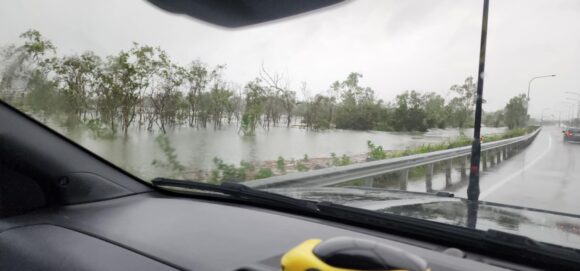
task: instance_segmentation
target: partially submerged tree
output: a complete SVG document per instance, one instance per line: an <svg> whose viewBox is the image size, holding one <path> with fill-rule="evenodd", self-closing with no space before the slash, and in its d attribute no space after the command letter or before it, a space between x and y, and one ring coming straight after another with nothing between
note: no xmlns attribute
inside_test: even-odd
<svg viewBox="0 0 580 271"><path fill-rule="evenodd" d="M527 99L525 94L521 94L511 98L505 108L505 113L504 120L509 129L511 129L523 127L527 124L528 116L526 111Z"/></svg>

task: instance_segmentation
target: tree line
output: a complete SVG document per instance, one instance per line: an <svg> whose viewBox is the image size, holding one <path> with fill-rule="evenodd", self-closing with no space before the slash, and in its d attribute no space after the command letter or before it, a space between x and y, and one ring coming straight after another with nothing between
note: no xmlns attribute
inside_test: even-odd
<svg viewBox="0 0 580 271"><path fill-rule="evenodd" d="M30 30L20 35L21 43L3 47L0 63L0 98L44 118L61 116L68 126L83 124L95 130L126 135L131 127L164 133L169 129L180 126L218 129L225 125L237 124L242 135L253 135L258 127L289 126L294 122L311 129L322 129L333 128L363 130L404 131L424 131L430 128L458 127L463 128L472 126L476 85L472 77L468 77L461 83L450 87L451 98L447 99L433 92L406 91L396 96L395 101L387 102L376 98L374 89L360 85L361 73L350 73L345 80L333 82L327 91L311 96L304 83L300 90L305 98L299 100L295 89L291 88L282 75L268 72L263 66L256 78L241 87L226 80L223 75L225 65L210 67L199 60L193 61L186 65L179 65L161 48L134 43L132 47L110 56L101 57L92 52L59 56L54 44L35 30ZM513 98L503 111L486 114L485 123L497 126L505 124L513 128L523 126L527 120L525 111L526 101L519 96Z"/></svg>

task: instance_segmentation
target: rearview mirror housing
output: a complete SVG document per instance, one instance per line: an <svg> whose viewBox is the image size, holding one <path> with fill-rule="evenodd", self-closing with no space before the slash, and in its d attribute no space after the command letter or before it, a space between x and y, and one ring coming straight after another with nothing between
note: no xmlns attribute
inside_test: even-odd
<svg viewBox="0 0 580 271"><path fill-rule="evenodd" d="M346 0L217 0L147 0L152 4L164 10L174 13L184 14L206 22L224 27L233 28L246 26L275 20L308 12L337 4Z"/></svg>

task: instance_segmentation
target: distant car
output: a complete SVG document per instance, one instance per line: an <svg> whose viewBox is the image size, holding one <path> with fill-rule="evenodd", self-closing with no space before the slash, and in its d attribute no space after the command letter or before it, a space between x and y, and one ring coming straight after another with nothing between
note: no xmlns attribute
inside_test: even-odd
<svg viewBox="0 0 580 271"><path fill-rule="evenodd" d="M564 136L563 139L564 142L573 141L580 142L580 128L567 128L567 129L563 131Z"/></svg>

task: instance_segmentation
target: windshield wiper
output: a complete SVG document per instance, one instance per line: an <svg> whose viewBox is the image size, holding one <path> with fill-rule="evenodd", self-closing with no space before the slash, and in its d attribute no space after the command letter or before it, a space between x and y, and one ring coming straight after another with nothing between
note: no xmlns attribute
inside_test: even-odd
<svg viewBox="0 0 580 271"><path fill-rule="evenodd" d="M248 200L258 201L262 203L275 204L281 207L289 208L290 207L308 211L318 211L318 208L315 202L304 200L294 198L278 194L257 190L241 184L233 182L225 182L218 185L206 183L184 180L161 178L155 178L152 182L154 186L165 187L169 187L190 189L204 191L216 192Z"/></svg>
<svg viewBox="0 0 580 271"><path fill-rule="evenodd" d="M517 251L517 255L543 263L553 267L557 265L568 266L572 266L576 268L580 265L580 252L576 249L540 242L525 236L490 229L482 234L483 240L490 250L509 256L514 255L513 251Z"/></svg>
<svg viewBox="0 0 580 271"><path fill-rule="evenodd" d="M373 227L386 232L405 235L424 240L428 240L440 244L447 244L452 246L469 247L474 250L484 250L488 253L513 260L517 260L524 265L536 264L551 269L555 267L561 267L567 270L571 267L580 266L580 251L575 249L537 241L527 237L495 230L484 231L475 229L449 225L432 221L363 209L326 202L321 202L317 204L321 214Z"/></svg>

